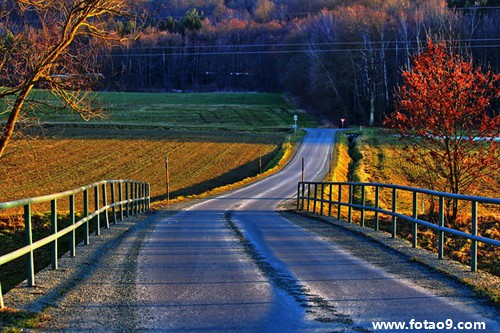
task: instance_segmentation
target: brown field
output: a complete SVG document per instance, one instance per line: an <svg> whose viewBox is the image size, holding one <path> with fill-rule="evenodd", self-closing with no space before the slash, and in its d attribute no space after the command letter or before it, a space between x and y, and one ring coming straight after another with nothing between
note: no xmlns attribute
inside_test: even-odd
<svg viewBox="0 0 500 333"><path fill-rule="evenodd" d="M113 129L107 128L52 130L46 139L17 141L12 144L0 164L0 202L32 197L61 192L106 179L128 179L150 182L152 202L166 199L165 172L165 156L169 156L170 198L176 198L198 194L231 184L256 175L260 172L260 164L264 173L285 159L290 150L289 144L283 144L285 134L189 132L175 132L162 129ZM24 223L20 208L0 211L0 254L4 254L20 247L24 242ZM25 262L19 259L3 266L0 276L4 293L24 279ZM34 240L47 236L50 231L49 203L33 205L33 220ZM38 270L50 264L50 248L45 247L35 253L35 269ZM68 199L62 199L58 202L59 228L69 224L67 216ZM60 255L69 249L69 238L65 235L60 241ZM82 195L75 198L77 215L83 212ZM80 241L84 235L80 229L77 237ZM93 203L93 196L90 192L89 202Z"/></svg>
<svg viewBox="0 0 500 333"><path fill-rule="evenodd" d="M127 136L120 136L116 133L103 130L87 131L86 136L79 132L78 137L71 137L71 133L64 133L64 137L54 137L41 140L19 141L12 145L0 165L0 202L49 194L71 189L105 179L129 179L150 182L152 196L158 198L166 194L165 177L165 156L169 156L169 168L171 197L195 194L257 174L259 170L259 159L261 155L265 167L279 148L283 139L283 135L249 134L234 133L230 134L196 133L168 133L144 131L127 132Z"/></svg>

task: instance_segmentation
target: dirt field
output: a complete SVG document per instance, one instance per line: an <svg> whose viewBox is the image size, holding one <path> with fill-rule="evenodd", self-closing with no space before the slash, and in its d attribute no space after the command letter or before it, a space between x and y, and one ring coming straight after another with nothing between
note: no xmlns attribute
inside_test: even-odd
<svg viewBox="0 0 500 333"><path fill-rule="evenodd" d="M165 157L169 157L170 188L172 196L196 194L212 188L234 182L259 172L259 160L262 155L263 168L270 161L279 148L285 135L278 134L175 132L158 129L127 130L95 128L83 130L65 129L51 130L47 138L41 140L17 141L10 146L7 154L0 165L0 202L55 193L105 179L130 179L151 182L152 197L158 197L165 194Z"/></svg>

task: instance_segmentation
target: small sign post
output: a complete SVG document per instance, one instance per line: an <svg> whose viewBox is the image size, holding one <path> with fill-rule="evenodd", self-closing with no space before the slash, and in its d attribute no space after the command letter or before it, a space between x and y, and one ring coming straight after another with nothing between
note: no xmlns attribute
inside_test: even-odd
<svg viewBox="0 0 500 333"><path fill-rule="evenodd" d="M294 115L294 132L296 135L297 131L297 126L298 116L296 115Z"/></svg>
<svg viewBox="0 0 500 333"><path fill-rule="evenodd" d="M305 182L305 161L303 156L301 160L302 167L301 174L301 178L302 182Z"/></svg>

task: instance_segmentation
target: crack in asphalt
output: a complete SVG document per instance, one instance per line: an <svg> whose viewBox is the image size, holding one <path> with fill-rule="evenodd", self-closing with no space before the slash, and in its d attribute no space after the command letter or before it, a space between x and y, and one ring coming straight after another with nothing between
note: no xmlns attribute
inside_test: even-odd
<svg viewBox="0 0 500 333"><path fill-rule="evenodd" d="M293 297L298 304L305 309L306 314L315 321L326 323L334 323L342 325L340 332L344 332L347 328L349 332L368 332L364 327L354 326L354 322L350 316L340 313L336 310L335 306L320 296L313 293L287 272L275 267L263 256L259 252L253 244L245 236L242 232L236 225L232 218L233 211L226 211L225 216L225 223L228 228L234 232L237 238L241 243L245 252L269 281L276 287L284 291L288 294Z"/></svg>

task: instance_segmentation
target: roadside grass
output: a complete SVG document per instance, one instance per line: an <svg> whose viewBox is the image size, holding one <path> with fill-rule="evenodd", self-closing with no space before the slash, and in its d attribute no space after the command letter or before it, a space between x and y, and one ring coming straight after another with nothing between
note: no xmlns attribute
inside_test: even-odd
<svg viewBox="0 0 500 333"><path fill-rule="evenodd" d="M85 122L77 115L61 107L55 99L45 91L36 91L33 95L33 99L45 102L36 111L37 121L42 123L77 124L88 126L106 124L136 126L150 125L167 127L174 129L229 130L269 131L284 130L290 129L293 124L293 115L299 113L298 127L313 127L317 125L315 121L305 113L299 111L280 94L266 93L135 93L100 92L92 93L97 101L96 106L101 106L105 111L105 119L95 119Z"/></svg>
<svg viewBox="0 0 500 333"><path fill-rule="evenodd" d="M0 326L0 332L5 333L17 333L24 332L24 329L34 329L40 326L41 324L50 320L50 317L43 312L39 313L35 313L23 311L5 307L7 308L0 309L0 322L2 326Z"/></svg>
<svg viewBox="0 0 500 333"><path fill-rule="evenodd" d="M339 134L338 147L339 145L338 159L332 167L333 173L325 181L346 181L375 182L416 187L403 169L412 167L401 158L397 151L402 148L402 144L397 137L392 136L381 129L365 129L361 132L346 132L346 134L359 134L355 141L355 147L350 147L344 134ZM479 205L478 213L479 219L479 227L478 234L487 237L500 240L500 207L491 205ZM500 249L493 246L478 243L478 267L500 277ZM456 236L446 235L445 240L445 255L464 264L470 264L470 241ZM436 201L427 196L419 196L418 215L420 219L427 220L436 223ZM445 225L471 234L471 207L468 203L462 205L460 214L456 222L446 221ZM418 246L434 252L437 248L437 237L436 232L429 228L419 227ZM412 192L398 191L397 204L397 212L412 216ZM408 240L412 239L412 224L398 220L397 235ZM391 190L380 190L380 207L390 211L392 204ZM496 197L500 188L499 184L487 184L482 190L482 196ZM380 215L380 229L387 232L391 232L391 217ZM366 226L374 228L374 212L365 212ZM374 205L374 190L366 190L366 204ZM353 220L360 222L360 211L353 210ZM354 203L360 203L360 193L354 189ZM344 187L342 197L344 202L348 201L347 187ZM344 207L341 211L342 218L347 219L348 208ZM332 214L337 217L338 210L335 205ZM324 197L329 197L328 187ZM415 170L416 174L424 170ZM336 201L336 190L334 196Z"/></svg>
<svg viewBox="0 0 500 333"><path fill-rule="evenodd" d="M187 198L183 197L168 201L164 200L154 203L153 207L160 207L170 203L174 203L188 199L202 199L216 195L239 188L257 181L273 174L277 172L286 166L290 162L298 148L299 145L305 134L305 131L299 131L295 134L292 134L287 136L285 141L276 153L271 161L256 175L245 178L239 181L218 187L204 192L198 195L189 195Z"/></svg>

